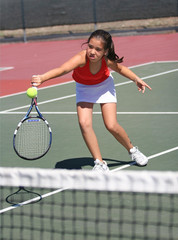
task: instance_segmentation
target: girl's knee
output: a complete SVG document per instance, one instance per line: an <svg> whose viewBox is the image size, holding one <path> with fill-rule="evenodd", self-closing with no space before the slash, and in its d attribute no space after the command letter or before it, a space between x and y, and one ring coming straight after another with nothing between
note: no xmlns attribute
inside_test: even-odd
<svg viewBox="0 0 178 240"><path fill-rule="evenodd" d="M119 123L111 122L107 122L109 123L105 123L106 128L109 132L113 132L117 131L119 125L117 124Z"/></svg>
<svg viewBox="0 0 178 240"><path fill-rule="evenodd" d="M92 128L92 124L89 120L88 122L88 119L83 119L79 120L79 125L82 131L86 131Z"/></svg>

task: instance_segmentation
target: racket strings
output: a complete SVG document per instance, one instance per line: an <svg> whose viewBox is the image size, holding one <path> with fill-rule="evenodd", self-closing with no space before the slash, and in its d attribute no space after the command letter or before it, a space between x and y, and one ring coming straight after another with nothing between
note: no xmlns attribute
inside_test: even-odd
<svg viewBox="0 0 178 240"><path fill-rule="evenodd" d="M28 159L32 159L37 158L43 155L48 151L50 143L50 133L48 125L42 119L38 118L29 118L23 122L17 132L15 139L15 148L18 153L20 156Z"/></svg>

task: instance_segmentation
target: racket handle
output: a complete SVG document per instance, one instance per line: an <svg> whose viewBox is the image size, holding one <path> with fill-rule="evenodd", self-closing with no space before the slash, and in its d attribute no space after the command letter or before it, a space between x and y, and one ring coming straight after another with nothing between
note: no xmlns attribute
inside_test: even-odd
<svg viewBox="0 0 178 240"><path fill-rule="evenodd" d="M32 87L35 88L36 88L37 91L37 86L38 84L37 83L33 83ZM34 75L31 77L36 77L38 75Z"/></svg>

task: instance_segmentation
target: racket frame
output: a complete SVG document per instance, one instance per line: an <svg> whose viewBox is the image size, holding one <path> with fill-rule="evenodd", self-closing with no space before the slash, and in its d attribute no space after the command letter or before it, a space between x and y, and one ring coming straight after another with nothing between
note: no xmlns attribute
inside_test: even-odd
<svg viewBox="0 0 178 240"><path fill-rule="evenodd" d="M52 142L52 132L48 122L43 116L40 112L37 104L37 97L33 98L32 99L31 104L25 116L19 123L17 126L17 127L14 132L13 141L13 146L14 150L19 157L26 160L36 160L44 156L49 150L51 146ZM37 157L32 158L28 158L20 155L18 151L16 150L15 143L16 135L18 130L23 123L25 121L29 119L33 119L31 118L38 118L44 121L46 124L48 128L50 136L50 139L48 147L44 153ZM30 114L32 110L34 107L34 105L36 110L38 114L38 115L34 117L35 116L30 116Z"/></svg>

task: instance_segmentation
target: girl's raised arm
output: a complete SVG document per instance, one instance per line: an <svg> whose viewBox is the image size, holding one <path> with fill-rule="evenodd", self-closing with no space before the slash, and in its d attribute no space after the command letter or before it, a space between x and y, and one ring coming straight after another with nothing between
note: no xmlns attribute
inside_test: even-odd
<svg viewBox="0 0 178 240"><path fill-rule="evenodd" d="M59 77L68 73L75 69L75 68L85 64L86 58L86 53L85 51L81 51L81 52L77 54L70 59L59 67L51 70L41 75L33 75L31 80L31 84L35 86L39 86L40 85L44 82L50 79L52 79L58 77Z"/></svg>

